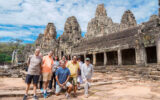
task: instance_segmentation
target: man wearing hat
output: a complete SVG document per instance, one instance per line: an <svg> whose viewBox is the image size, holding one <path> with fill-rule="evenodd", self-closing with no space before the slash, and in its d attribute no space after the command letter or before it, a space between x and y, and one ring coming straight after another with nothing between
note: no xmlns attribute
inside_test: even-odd
<svg viewBox="0 0 160 100"><path fill-rule="evenodd" d="M82 66L81 72L83 81L85 83L84 87L85 93L84 93L86 98L88 98L88 90L90 86L91 79L93 75L94 69L93 71L93 66L90 62L90 58L86 58L85 61L85 62Z"/></svg>

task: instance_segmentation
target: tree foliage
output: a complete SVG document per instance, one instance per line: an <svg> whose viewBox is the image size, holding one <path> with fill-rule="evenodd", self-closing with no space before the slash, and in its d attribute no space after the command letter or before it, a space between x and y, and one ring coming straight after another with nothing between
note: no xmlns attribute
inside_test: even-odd
<svg viewBox="0 0 160 100"><path fill-rule="evenodd" d="M11 42L4 43L0 43L0 61L1 65L3 63L10 63L12 58L12 55L13 51L18 49L20 53L21 51L22 53L22 49L23 50L25 45L23 43L22 45L22 40L16 39L14 40L9 41Z"/></svg>

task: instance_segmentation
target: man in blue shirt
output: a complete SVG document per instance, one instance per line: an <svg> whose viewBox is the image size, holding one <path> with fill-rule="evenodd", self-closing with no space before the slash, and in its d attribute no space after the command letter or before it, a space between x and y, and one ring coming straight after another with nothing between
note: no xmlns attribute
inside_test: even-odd
<svg viewBox="0 0 160 100"><path fill-rule="evenodd" d="M68 88L66 95L67 99L69 97L70 93L72 90L72 84L69 82L68 81L70 77L70 73L69 69L65 66L65 62L63 61L60 62L61 67L58 68L56 72L56 95L58 96L62 88L65 89L66 89L67 86Z"/></svg>

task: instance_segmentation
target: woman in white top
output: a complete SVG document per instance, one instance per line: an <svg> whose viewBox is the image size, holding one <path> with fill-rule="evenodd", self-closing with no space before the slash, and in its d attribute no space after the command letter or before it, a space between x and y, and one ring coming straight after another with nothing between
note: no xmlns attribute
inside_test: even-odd
<svg viewBox="0 0 160 100"><path fill-rule="evenodd" d="M57 55L56 57L55 55L54 60L52 71L52 76L50 81L49 84L48 88L51 89L52 89L53 79L54 81L54 90L56 87L56 78L55 73L56 71L59 67L59 60Z"/></svg>

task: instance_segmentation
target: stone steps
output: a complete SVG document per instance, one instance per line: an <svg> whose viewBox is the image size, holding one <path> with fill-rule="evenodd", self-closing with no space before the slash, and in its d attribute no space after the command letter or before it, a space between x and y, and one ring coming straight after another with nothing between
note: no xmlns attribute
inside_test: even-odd
<svg viewBox="0 0 160 100"><path fill-rule="evenodd" d="M139 78L147 78L153 80L160 80L160 66L158 65L154 65L155 64L151 65L148 65L144 67L138 66L107 66L106 68L104 67L99 67L95 68L95 72L100 72L104 73L113 72L119 72L123 74L123 76L128 75L130 75L134 77L137 75L139 75Z"/></svg>
<svg viewBox="0 0 160 100"><path fill-rule="evenodd" d="M160 80L160 76L154 75L149 75L149 78L153 80Z"/></svg>
<svg viewBox="0 0 160 100"><path fill-rule="evenodd" d="M160 71L154 71L150 72L150 75L155 75L160 76Z"/></svg>

